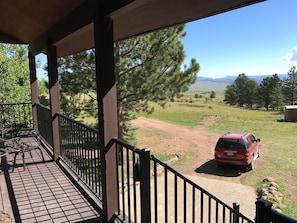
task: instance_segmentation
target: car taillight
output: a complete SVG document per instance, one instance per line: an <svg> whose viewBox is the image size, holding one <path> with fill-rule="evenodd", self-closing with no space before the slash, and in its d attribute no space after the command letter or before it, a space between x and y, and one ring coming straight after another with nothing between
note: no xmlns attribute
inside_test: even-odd
<svg viewBox="0 0 297 223"><path fill-rule="evenodd" d="M215 151L215 157L222 157L224 155L220 152Z"/></svg>
<svg viewBox="0 0 297 223"><path fill-rule="evenodd" d="M245 154L245 160L249 161L248 160L250 155L247 151Z"/></svg>

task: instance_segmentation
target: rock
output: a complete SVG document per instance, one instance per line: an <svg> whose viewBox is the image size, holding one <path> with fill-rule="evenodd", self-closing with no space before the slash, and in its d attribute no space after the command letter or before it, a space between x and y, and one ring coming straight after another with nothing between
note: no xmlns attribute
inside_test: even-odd
<svg viewBox="0 0 297 223"><path fill-rule="evenodd" d="M277 191L279 189L273 186L270 186L268 189L269 192L273 191Z"/></svg>
<svg viewBox="0 0 297 223"><path fill-rule="evenodd" d="M271 193L274 197L278 198L282 198L283 196L280 192L276 191L271 191Z"/></svg>
<svg viewBox="0 0 297 223"><path fill-rule="evenodd" d="M286 205L281 203L279 204L278 205L279 209L283 209L286 208Z"/></svg>
<svg viewBox="0 0 297 223"><path fill-rule="evenodd" d="M261 194L264 195L268 195L269 193L268 189L266 188L262 188L260 192L260 196Z"/></svg>
<svg viewBox="0 0 297 223"><path fill-rule="evenodd" d="M271 177L265 177L263 180L263 182L275 182L275 179Z"/></svg>
<svg viewBox="0 0 297 223"><path fill-rule="evenodd" d="M15 222L13 217L6 213L0 210L0 222L7 223L13 223Z"/></svg>
<svg viewBox="0 0 297 223"><path fill-rule="evenodd" d="M268 196L268 200L272 202L274 204L278 202L278 200L273 196Z"/></svg>
<svg viewBox="0 0 297 223"><path fill-rule="evenodd" d="M282 204L283 195L278 190L280 186L276 183L274 178L270 177L265 177L267 178L264 178L262 182L263 182L260 189L258 189L258 194L259 198L262 198L268 200L273 203L275 211L281 212L282 209L286 207L284 204Z"/></svg>
<svg viewBox="0 0 297 223"><path fill-rule="evenodd" d="M276 183L274 181L270 183L270 186L272 186L276 188L277 188L281 187Z"/></svg>

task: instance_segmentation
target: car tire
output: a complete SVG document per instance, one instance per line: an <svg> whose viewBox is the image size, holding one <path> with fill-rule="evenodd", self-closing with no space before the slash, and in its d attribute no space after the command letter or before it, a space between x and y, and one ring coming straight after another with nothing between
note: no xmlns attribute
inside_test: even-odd
<svg viewBox="0 0 297 223"><path fill-rule="evenodd" d="M253 155L250 163L248 167L249 170L253 170L254 168L254 164L255 160Z"/></svg>

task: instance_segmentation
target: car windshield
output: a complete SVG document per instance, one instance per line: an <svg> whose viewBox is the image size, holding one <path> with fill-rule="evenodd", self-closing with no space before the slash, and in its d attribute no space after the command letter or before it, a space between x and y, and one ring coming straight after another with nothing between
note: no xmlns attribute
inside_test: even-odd
<svg viewBox="0 0 297 223"><path fill-rule="evenodd" d="M246 149L244 142L242 139L232 139L220 138L216 146L216 148L221 148L238 149Z"/></svg>

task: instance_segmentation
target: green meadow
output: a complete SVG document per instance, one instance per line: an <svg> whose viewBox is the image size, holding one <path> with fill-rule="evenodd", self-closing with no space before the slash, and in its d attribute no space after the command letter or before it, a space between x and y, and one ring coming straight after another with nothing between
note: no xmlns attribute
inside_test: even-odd
<svg viewBox="0 0 297 223"><path fill-rule="evenodd" d="M284 122L284 114L280 111L251 110L243 108L234 107L226 105L222 102L223 97L219 97L212 100L203 97L198 99L189 94L184 97L169 103L163 108L157 105L151 104L155 107L154 113L148 116L144 114L137 114L143 116L185 126L191 128L201 124L206 117L211 116L216 116L216 121L208 126L208 131L220 134L231 131L250 131L254 133L256 137L261 138L262 146L261 167L242 178L243 184L258 187L263 179L268 176L275 178L277 183L281 185L281 190L284 195L283 203L287 206L283 210L283 212L293 217L297 218L297 198L296 194L297 176L297 152L296 148L297 142L297 123ZM183 159L191 160L190 156Z"/></svg>

